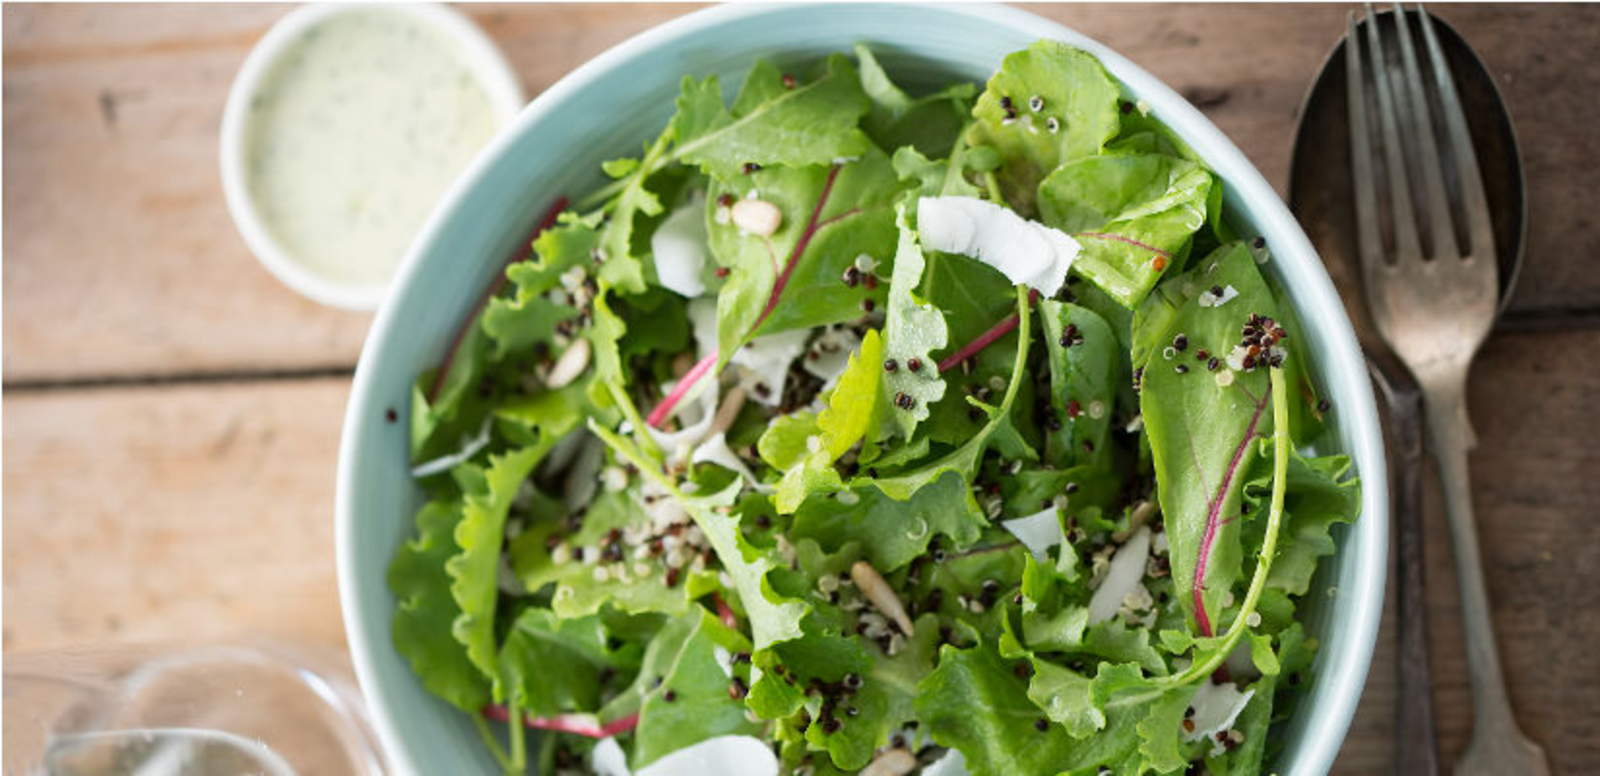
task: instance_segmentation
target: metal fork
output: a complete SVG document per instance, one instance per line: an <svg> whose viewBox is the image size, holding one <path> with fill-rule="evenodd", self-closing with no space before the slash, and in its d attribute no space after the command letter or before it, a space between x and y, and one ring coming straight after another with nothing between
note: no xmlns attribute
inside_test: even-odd
<svg viewBox="0 0 1600 776"><path fill-rule="evenodd" d="M1365 64L1353 12L1350 16L1347 57L1351 151L1359 252L1368 304L1379 332L1416 378L1422 389L1430 441L1441 475L1457 572L1474 708L1474 737L1454 769L1457 774L1510 774L1536 776L1549 773L1545 753L1520 731L1510 706L1496 644L1473 517L1467 454L1476 442L1466 409L1466 381L1472 358L1488 334L1495 315L1498 291L1495 246L1482 181L1461 103L1428 14L1418 5L1415 19L1397 4L1392 17L1400 54L1398 67L1390 65L1376 14L1367 6ZM1424 78L1410 28L1418 26L1428 54L1429 76ZM1381 218L1380 203L1388 201L1387 219Z"/></svg>

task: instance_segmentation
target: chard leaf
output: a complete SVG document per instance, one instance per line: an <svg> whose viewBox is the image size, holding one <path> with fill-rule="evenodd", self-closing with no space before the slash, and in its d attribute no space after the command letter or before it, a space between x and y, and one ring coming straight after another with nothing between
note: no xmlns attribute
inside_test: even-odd
<svg viewBox="0 0 1600 776"><path fill-rule="evenodd" d="M929 407L944 396L945 386L932 353L942 349L949 343L944 316L936 309L919 299L915 290L921 279L925 263L915 230L909 227L903 207L895 216L900 238L890 285L885 334L885 356L897 364L895 371L885 371L887 362L875 359L874 377L882 375L883 395L890 397L905 396L911 399L909 407L894 406L889 409L889 417L894 431L908 440L914 435L917 424L929 416Z"/></svg>
<svg viewBox="0 0 1600 776"><path fill-rule="evenodd" d="M718 735L758 735L760 727L746 719L744 704L729 695L731 664L726 671L716 655L719 648L728 654L747 651L751 646L743 636L721 624L716 617L698 606L669 622L648 646L636 686L629 691L641 695L639 724L634 734L633 767L640 768L672 752Z"/></svg>
<svg viewBox="0 0 1600 776"><path fill-rule="evenodd" d="M841 280L845 272L863 254L886 266L895 246L895 227L889 206L900 190L900 183L883 152L868 147L853 162L803 167L768 167L728 180L714 181L708 199L707 230L714 260L729 272L718 295L717 340L724 360L750 337L859 319L868 300L875 306L882 303L886 291L865 282L850 287ZM726 194L736 200L754 196L777 207L783 218L776 232L766 237L745 233L731 220L719 224L717 200Z"/></svg>
<svg viewBox="0 0 1600 776"><path fill-rule="evenodd" d="M673 124L679 133L672 157L700 167L706 174L725 181L741 177L745 165L800 167L831 164L834 160L862 155L872 144L856 125L869 106L854 68L842 54L828 58L826 74L814 81L777 94L759 93L768 98L755 105L742 98L738 107L748 107L742 114L718 114L710 109L709 88L702 85L695 91L693 120Z"/></svg>
<svg viewBox="0 0 1600 776"><path fill-rule="evenodd" d="M1115 416L1117 388L1129 378L1122 371L1117 338L1105 320L1085 307L1051 300L1041 300L1039 304L1040 322L1050 374L1049 406L1060 428L1052 431L1047 424L1045 460L1058 467L1105 464L1111 458L1110 429ZM1076 336L1068 338L1068 325Z"/></svg>
<svg viewBox="0 0 1600 776"><path fill-rule="evenodd" d="M1239 342L1241 327L1251 313L1277 318L1277 306L1247 249L1237 243L1207 257L1191 272L1163 283L1178 292L1174 300L1161 293L1151 295L1135 323L1134 339L1146 349L1135 353L1135 361L1142 366L1141 408L1153 458L1160 502L1168 538L1175 591L1203 637L1216 633L1215 618L1244 568L1239 519L1243 484L1259 454L1256 439L1272 431L1270 387L1266 367L1247 372L1224 368L1215 373L1193 368L1194 358L1185 353L1168 360L1162 351L1179 333L1187 336L1189 353L1199 348L1225 357ZM1203 307L1198 297L1212 286L1235 289L1238 296L1219 306ZM1289 361L1298 358L1293 338L1286 343ZM1233 382L1223 385L1215 377L1229 375ZM1178 373L1179 364L1189 371Z"/></svg>
<svg viewBox="0 0 1600 776"><path fill-rule="evenodd" d="M435 500L424 505L416 516L418 535L400 547L389 568L388 583L398 602L392 628L394 643L428 691L469 713L476 714L488 703L490 686L484 675L469 658L463 644L451 636L452 626L462 612L450 591L450 578L445 572L445 562L459 551L452 534L461 514L455 501Z"/></svg>
<svg viewBox="0 0 1600 776"><path fill-rule="evenodd" d="M499 670L509 694L509 703L535 715L549 715L566 712L594 710L599 704L600 675L611 663L606 644L606 634L598 615L564 620L546 609L527 607L514 621L499 654Z"/></svg>
<svg viewBox="0 0 1600 776"><path fill-rule="evenodd" d="M1065 162L1099 154L1107 142L1119 132L1118 99L1121 90L1092 55L1057 41L1042 40L1007 56L972 110L976 121L967 132L967 141L973 146L991 145L1003 160L997 175L1006 203L1026 216L1036 213L1036 194L1040 181ZM1036 96L1043 102L1039 111L1033 111L1029 101ZM1059 124L1058 131L1049 131L1047 123L1053 117Z"/></svg>
<svg viewBox="0 0 1600 776"><path fill-rule="evenodd" d="M1045 223L1074 235L1082 248L1072 268L1128 308L1136 307L1167 269L1181 264L1192 236L1206 221L1208 196L1214 185L1210 172L1198 163L1169 156L1148 154L1114 154L1084 158L1068 163L1051 173L1038 188L1041 217Z"/></svg>

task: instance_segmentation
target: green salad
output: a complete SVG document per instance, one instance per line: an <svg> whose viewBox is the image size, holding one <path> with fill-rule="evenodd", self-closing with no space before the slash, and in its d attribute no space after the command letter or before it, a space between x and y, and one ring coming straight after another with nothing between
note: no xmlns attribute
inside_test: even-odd
<svg viewBox="0 0 1600 776"><path fill-rule="evenodd" d="M1221 216L1221 182L1086 52L1044 40L1009 56L983 89L963 82L918 98L900 89L864 46L792 73L757 60L730 106L716 78L685 77L672 119L640 156L605 162L609 184L569 209L563 202L460 335L446 363L416 381L410 416L412 472L428 498L390 568L394 641L427 689L470 716L507 772L634 774L1022 774L1257 773L1273 755L1272 724L1288 717L1317 647L1296 617L1319 560L1336 550L1329 528L1355 518L1360 500L1345 457L1302 455L1330 409L1308 377L1293 309L1260 269L1271 258L1262 240L1235 234Z"/></svg>

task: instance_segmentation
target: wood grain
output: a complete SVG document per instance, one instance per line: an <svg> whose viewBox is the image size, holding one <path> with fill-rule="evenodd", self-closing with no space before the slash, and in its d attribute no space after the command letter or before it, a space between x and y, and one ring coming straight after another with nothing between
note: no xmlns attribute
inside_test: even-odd
<svg viewBox="0 0 1600 776"><path fill-rule="evenodd" d="M347 378L370 318L314 306L283 288L251 259L226 215L216 171L217 126L225 93L243 56L286 6L6 6L1 13L4 44L4 409L4 650L266 634L337 647L342 644L332 550L333 473ZM1471 40L1500 79L1525 147L1530 203L1529 261L1509 325L1489 340L1472 375L1472 408L1482 444L1471 460L1481 540L1513 700L1527 732L1546 746L1556 773L1600 773L1600 679L1588 647L1600 638L1600 555L1591 509L1600 499L1599 423L1600 372L1584 361L1600 349L1600 275L1589 267L1600 241L1588 223L1600 200L1587 178L1599 150L1600 70L1583 41L1600 40L1600 7L1430 6ZM1197 103L1283 192L1299 101L1343 27L1347 6L1032 6L1122 51ZM532 95L608 46L688 9L684 6L471 6L466 10L504 49ZM1426 494L1431 641L1442 763L1452 763L1471 736L1465 665L1441 501L1433 485ZM1392 772L1395 687L1391 605L1359 711L1334 770L1342 775ZM51 384L110 383L85 391ZM330 378L284 379L321 370Z"/></svg>
<svg viewBox="0 0 1600 776"><path fill-rule="evenodd" d="M256 39L284 11L284 6L10 6L5 7L4 172L4 378L10 382L135 375L321 368L353 364L370 317L314 306L280 285L252 260L232 226L221 199L216 156L220 111L235 71ZM1600 273L1587 272L1575 258L1600 252L1600 234L1584 227L1600 196L1576 171L1600 152L1600 139L1586 129L1600 122L1600 68L1589 66L1587 49L1567 42L1600 32L1600 8L1527 9L1435 7L1477 45L1503 83L1526 148L1531 202L1530 263L1514 308L1527 315L1600 310ZM1190 98L1234 140L1282 191L1298 104L1327 51L1342 32L1345 7L1034 5L1032 9L1116 47ZM608 46L686 10L688 6L471 6L468 12L500 43L532 95Z"/></svg>
<svg viewBox="0 0 1600 776"><path fill-rule="evenodd" d="M9 393L4 400L4 649L37 649L109 641L182 641L250 635L280 636L337 646L343 639L335 581L333 542L333 487L339 429L349 386L345 379L244 384Z"/></svg>

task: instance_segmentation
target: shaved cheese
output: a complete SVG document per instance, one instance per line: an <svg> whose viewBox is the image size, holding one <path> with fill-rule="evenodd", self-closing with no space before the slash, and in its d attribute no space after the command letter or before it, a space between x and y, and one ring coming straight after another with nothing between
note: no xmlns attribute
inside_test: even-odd
<svg viewBox="0 0 1600 776"><path fill-rule="evenodd" d="M706 289L702 276L706 262L708 238L704 217L704 203L698 194L687 203L673 212L657 229L650 240L656 271L661 285L687 298L699 297Z"/></svg>
<svg viewBox="0 0 1600 776"><path fill-rule="evenodd" d="M1145 569L1150 543L1150 529L1142 526L1112 557L1104 580L1090 599L1088 625L1093 626L1116 615L1124 600L1139 585Z"/></svg>
<svg viewBox="0 0 1600 776"><path fill-rule="evenodd" d="M690 463L713 463L740 474L758 492L771 492L773 488L760 482L753 473L729 446L723 432L717 432L696 446L690 458Z"/></svg>
<svg viewBox="0 0 1600 776"><path fill-rule="evenodd" d="M727 735L707 739L691 746L667 754L639 771L636 776L777 776L778 762L770 747L759 739L751 736Z"/></svg>
<svg viewBox="0 0 1600 776"><path fill-rule="evenodd" d="M768 406L778 406L781 402L791 364L805 351L809 330L799 329L756 338L745 344L728 359L729 364L740 368L744 376L741 382L751 388L750 392L757 401ZM687 312L700 354L704 356L717 347L717 321L716 300L707 296L690 301Z"/></svg>
<svg viewBox="0 0 1600 776"><path fill-rule="evenodd" d="M823 381L822 391L830 390L835 386L848 365L849 357L860 347L861 341L852 329L841 327L829 327L811 343L810 349L802 363L803 369L809 374Z"/></svg>
<svg viewBox="0 0 1600 776"><path fill-rule="evenodd" d="M436 458L413 467L411 473L414 478L420 478L447 471L470 459L478 452L488 445L490 437L490 423L491 417L485 419L480 432L473 438L466 440L462 448L455 453Z"/></svg>
<svg viewBox="0 0 1600 776"><path fill-rule="evenodd" d="M1028 219L1003 206L973 197L922 197L918 203L918 232L924 248L969 256L992 266L1016 284L1026 284L1047 296L1055 296L1064 282L1069 268L1081 248L1068 234Z"/></svg>
<svg viewBox="0 0 1600 776"><path fill-rule="evenodd" d="M953 748L947 750L943 756L923 769L922 776L969 776L964 757L959 750Z"/></svg>
<svg viewBox="0 0 1600 776"><path fill-rule="evenodd" d="M670 462L678 462L684 460L698 443L707 436L715 417L718 400L717 380L701 378L674 410L673 416L680 419L680 431L669 432L651 427L646 427L656 444L666 453ZM664 383L661 389L669 393L676 383Z"/></svg>
<svg viewBox="0 0 1600 776"><path fill-rule="evenodd" d="M594 748L592 756L592 766L597 776L630 776L630 771L627 764L626 754L614 737L608 737L599 741Z"/></svg>
<svg viewBox="0 0 1600 776"><path fill-rule="evenodd" d="M1063 536L1057 509L1053 506L1029 516L1004 521L1000 524L1027 547L1037 561L1045 562L1047 550L1063 541Z"/></svg>
<svg viewBox="0 0 1600 776"><path fill-rule="evenodd" d="M1254 690L1240 692L1235 684L1229 682L1217 683L1202 681L1189 706L1195 711L1188 719L1193 722L1193 730L1186 731L1183 736L1185 743L1208 739L1215 742L1215 734L1229 729L1254 694ZM1219 743L1213 743L1212 755L1220 754L1225 748Z"/></svg>

